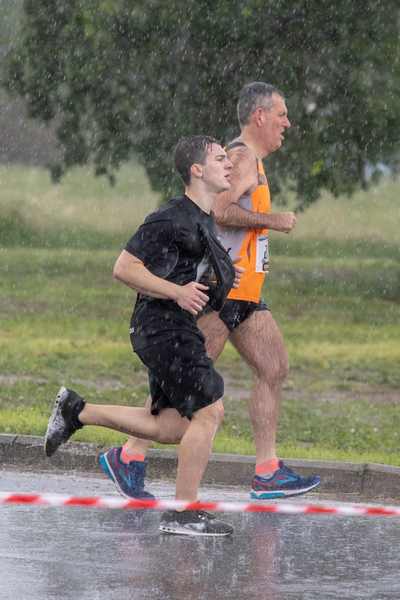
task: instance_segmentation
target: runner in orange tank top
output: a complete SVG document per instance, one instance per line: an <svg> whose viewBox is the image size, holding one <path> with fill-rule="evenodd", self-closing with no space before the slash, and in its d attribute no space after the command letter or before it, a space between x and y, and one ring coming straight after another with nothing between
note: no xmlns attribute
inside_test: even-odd
<svg viewBox="0 0 400 600"><path fill-rule="evenodd" d="M198 320L198 325L206 339L207 354L214 360L220 355L228 338L254 372L254 385L248 405L256 449L256 465L250 493L252 498L264 499L290 496L304 493L316 487L320 481L318 476L303 477L293 472L277 457L276 438L281 388L288 371L288 358L281 333L261 295L264 280L269 267L268 230L289 234L297 222L294 212L271 212L268 184L261 161L280 148L290 124L283 94L275 87L262 82L254 82L247 85L241 90L237 107L240 130L240 136L229 144L226 149L233 166L230 178L231 188L217 197L213 210L216 220L221 229L219 238L233 258L246 269L240 280L239 287L230 294L221 312L209 311ZM143 459L150 444L130 438L123 448L126 458L139 456ZM135 497L135 480L132 476L132 497Z"/></svg>
<svg viewBox="0 0 400 600"><path fill-rule="evenodd" d="M246 269L237 289L231 291L220 314L212 313L204 316L198 323L208 341L207 349L210 356L217 357L221 352L228 338L252 369L255 378L254 385L248 406L253 429L256 449L256 466L250 494L253 499L264 499L289 496L304 493L316 487L320 481L318 475L305 478L295 473L277 458L276 439L281 389L288 370L288 358L281 333L261 295L264 280L269 268L269 230L290 234L297 221L293 212L272 212L268 184L263 167L262 160L281 147L286 130L290 127L286 104L282 94L278 89L261 82L255 82L243 87L238 104L238 117L241 130L240 136L227 146L228 155L233 165L230 190L219 195L213 207L216 220L220 227L220 240L238 264Z"/></svg>

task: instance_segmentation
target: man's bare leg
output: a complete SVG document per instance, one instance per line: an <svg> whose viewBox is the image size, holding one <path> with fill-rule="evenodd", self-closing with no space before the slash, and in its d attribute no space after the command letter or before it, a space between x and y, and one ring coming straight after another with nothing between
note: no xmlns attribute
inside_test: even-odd
<svg viewBox="0 0 400 600"><path fill-rule="evenodd" d="M204 315L197 321L197 325L205 338L206 351L209 357L215 362L223 350L230 333L223 321L219 318L219 314L215 310Z"/></svg>
<svg viewBox="0 0 400 600"><path fill-rule="evenodd" d="M136 456L141 455L146 456L148 450L152 445L154 441L146 440L142 440L138 438L128 437L123 447L127 454L131 456ZM145 406L147 405L147 401L152 399L148 396Z"/></svg>
<svg viewBox="0 0 400 600"><path fill-rule="evenodd" d="M249 402L249 412L254 434L254 438L256 449L256 464L261 464L276 457L276 437L282 384L288 373L288 358L281 333L270 311L256 311L235 329L231 334L230 339L237 350L253 370L255 377L255 382Z"/></svg>
<svg viewBox="0 0 400 600"><path fill-rule="evenodd" d="M182 418L176 410L172 408L166 409L162 411L157 415L152 415L145 407L141 408L136 407L101 405L86 403L84 408L79 415L79 421L84 425L92 425L101 426L134 436L146 440L153 440L162 443L170 444L179 443L189 425L188 419Z"/></svg>
<svg viewBox="0 0 400 600"><path fill-rule="evenodd" d="M137 455L141 455L146 456L148 450L152 444L151 440L140 439L135 437L129 436L124 444L124 448L129 455L133 456ZM151 406L151 398L152 397L148 396L145 403L144 407L150 414Z"/></svg>
<svg viewBox="0 0 400 600"><path fill-rule="evenodd" d="M178 466L176 484L176 499L193 502L197 500L198 490L212 450L213 441L218 428L223 418L223 405L221 400L218 401L206 407L195 412L189 426L184 434L179 446L178 457Z"/></svg>

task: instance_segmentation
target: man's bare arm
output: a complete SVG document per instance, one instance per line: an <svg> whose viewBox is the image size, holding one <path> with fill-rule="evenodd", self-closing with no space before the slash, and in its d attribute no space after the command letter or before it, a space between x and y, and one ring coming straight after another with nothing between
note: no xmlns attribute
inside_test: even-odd
<svg viewBox="0 0 400 600"><path fill-rule="evenodd" d="M145 267L142 261L125 250L123 250L115 263L113 271L113 277L131 288L139 292L156 298L165 299L174 299L175 285L155 276Z"/></svg>
<svg viewBox="0 0 400 600"><path fill-rule="evenodd" d="M258 183L257 163L254 155L250 149L241 146L228 152L228 155L233 164L233 167L230 179L231 187L228 191L221 193L216 200L213 207L213 211L217 223L222 226L231 227L239 227L249 229L255 229L266 228L282 232L288 233L292 230L296 223L296 217L293 212L265 213L253 212L241 207L238 203L241 196L247 192L251 193L254 190Z"/></svg>
<svg viewBox="0 0 400 600"><path fill-rule="evenodd" d="M250 190L255 189L258 180L257 165L254 155L248 148L241 146L228 151L228 156L231 161L233 166L230 176L230 189L224 192L220 193L215 201L212 209L218 224L225 226L234 226L243 227L252 226L245 220L253 213L240 207L238 203L240 197Z"/></svg>

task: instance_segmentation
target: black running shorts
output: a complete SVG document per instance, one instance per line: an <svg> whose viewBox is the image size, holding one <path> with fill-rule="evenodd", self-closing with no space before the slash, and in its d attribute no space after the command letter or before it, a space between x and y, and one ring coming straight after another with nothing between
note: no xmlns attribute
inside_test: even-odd
<svg viewBox="0 0 400 600"><path fill-rule="evenodd" d="M269 310L267 304L262 300L258 303L248 301L236 300L230 300L228 299L219 313L219 317L224 323L230 332L231 332L244 321L251 316L251 314L257 311Z"/></svg>
<svg viewBox="0 0 400 600"><path fill-rule="evenodd" d="M134 350L148 369L150 390L152 401L151 413L155 415L165 408L175 408L181 416L190 419L194 412L209 405L222 398L224 391L224 383L222 377L215 369L211 360L206 353L203 335L188 331L177 331L171 336L161 336L158 344Z"/></svg>

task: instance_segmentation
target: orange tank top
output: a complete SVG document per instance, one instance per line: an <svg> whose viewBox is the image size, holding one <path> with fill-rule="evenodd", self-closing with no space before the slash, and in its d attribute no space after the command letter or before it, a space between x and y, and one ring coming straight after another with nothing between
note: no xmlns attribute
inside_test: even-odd
<svg viewBox="0 0 400 600"><path fill-rule="evenodd" d="M269 263L268 229L255 229L224 227L219 227L219 239L229 253L232 260L238 259L237 264L245 269L240 281L239 287L231 290L227 299L250 301L258 303L261 297L261 293ZM271 209L270 193L262 161L257 158L258 185L252 193L241 196L238 202L241 207L254 212L269 213ZM245 145L240 142L234 143L226 148L229 150L237 145Z"/></svg>

